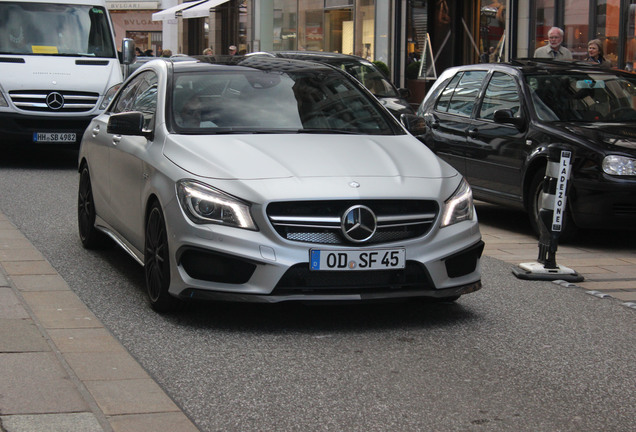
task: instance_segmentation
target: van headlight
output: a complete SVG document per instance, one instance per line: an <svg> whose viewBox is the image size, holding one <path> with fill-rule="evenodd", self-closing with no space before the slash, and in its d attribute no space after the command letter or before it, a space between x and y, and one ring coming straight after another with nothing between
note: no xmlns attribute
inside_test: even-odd
<svg viewBox="0 0 636 432"><path fill-rule="evenodd" d="M182 180L177 183L177 194L182 208L185 213L194 223L201 224L211 223L252 230L258 230L250 214L249 204L218 190L206 185L190 180Z"/></svg>
<svg viewBox="0 0 636 432"><path fill-rule="evenodd" d="M469 185L465 179L462 179L461 183L452 195L445 201L442 212L441 223L441 227L446 227L465 220L472 220L474 210L472 192Z"/></svg>
<svg viewBox="0 0 636 432"><path fill-rule="evenodd" d="M604 172L611 175L624 176L636 176L636 159L628 157L615 155L608 155L603 160L602 167Z"/></svg>
<svg viewBox="0 0 636 432"><path fill-rule="evenodd" d="M101 103L98 110L102 110L102 111L106 109L118 90L121 86L121 83L119 83L107 90Z"/></svg>

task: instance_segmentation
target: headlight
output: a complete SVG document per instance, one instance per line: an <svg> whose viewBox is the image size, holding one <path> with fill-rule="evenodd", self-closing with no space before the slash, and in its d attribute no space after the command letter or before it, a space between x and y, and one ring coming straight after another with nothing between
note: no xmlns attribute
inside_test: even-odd
<svg viewBox="0 0 636 432"><path fill-rule="evenodd" d="M4 94L1 87L0 88L0 107L7 107L9 106L7 101L4 96Z"/></svg>
<svg viewBox="0 0 636 432"><path fill-rule="evenodd" d="M248 204L240 200L211 187L189 180L182 180L177 183L177 194L182 208L186 214L194 223L201 224L211 223L253 230L258 230L251 217Z"/></svg>
<svg viewBox="0 0 636 432"><path fill-rule="evenodd" d="M636 159L623 156L611 155L605 157L603 161L602 167L604 172L611 175L626 176L636 176Z"/></svg>
<svg viewBox="0 0 636 432"><path fill-rule="evenodd" d="M468 184L465 179L462 179L461 183L451 197L445 201L442 213L441 227L445 227L463 221L473 219L473 203L472 192Z"/></svg>
<svg viewBox="0 0 636 432"><path fill-rule="evenodd" d="M105 110L108 106L108 105L112 100L117 91L120 87L122 83L120 83L116 85L107 90L102 101L102 102L99 107L100 110Z"/></svg>

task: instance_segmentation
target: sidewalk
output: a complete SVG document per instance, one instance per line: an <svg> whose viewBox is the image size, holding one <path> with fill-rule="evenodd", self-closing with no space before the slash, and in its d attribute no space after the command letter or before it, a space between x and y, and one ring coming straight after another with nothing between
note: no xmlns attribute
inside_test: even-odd
<svg viewBox="0 0 636 432"><path fill-rule="evenodd" d="M47 261L6 217L0 212L0 366L0 432L42 431L53 432L154 432L160 430L187 432L198 430L179 408L79 299ZM584 276L586 281L576 284L597 297L611 296L623 302L625 306L636 308L636 252L633 247L611 250L594 247L560 246L557 255L557 263L572 268ZM519 263L536 261L538 250L537 241L530 233L522 234L514 230L508 230L480 221L486 255L511 263L511 268ZM480 202L477 213L502 210Z"/></svg>
<svg viewBox="0 0 636 432"><path fill-rule="evenodd" d="M50 432L153 432L161 430L190 432L198 430L137 362L95 317L44 258L18 230L0 212L0 366L0 431L7 432L45 431Z"/></svg>

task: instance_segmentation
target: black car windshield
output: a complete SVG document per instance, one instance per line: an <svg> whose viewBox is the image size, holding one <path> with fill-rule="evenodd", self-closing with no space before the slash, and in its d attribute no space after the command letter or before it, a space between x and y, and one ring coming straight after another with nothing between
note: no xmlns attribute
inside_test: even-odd
<svg viewBox="0 0 636 432"><path fill-rule="evenodd" d="M380 135L396 134L402 132L390 117L383 112L382 107L342 74L329 70L318 71L306 70L295 72L282 72L244 68L199 72L176 72L172 92L171 116L177 132L206 134L223 133L313 133L350 133Z"/></svg>
<svg viewBox="0 0 636 432"><path fill-rule="evenodd" d="M545 121L588 122L623 122L636 120L636 78L628 78L609 72L602 72L571 72L560 74L555 73L548 75L526 75L525 80L530 89L535 110L539 119Z"/></svg>
<svg viewBox="0 0 636 432"><path fill-rule="evenodd" d="M0 2L0 54L17 54L101 57L115 58L115 49L106 9L102 7L76 4L32 3L16 1L14 2Z"/></svg>

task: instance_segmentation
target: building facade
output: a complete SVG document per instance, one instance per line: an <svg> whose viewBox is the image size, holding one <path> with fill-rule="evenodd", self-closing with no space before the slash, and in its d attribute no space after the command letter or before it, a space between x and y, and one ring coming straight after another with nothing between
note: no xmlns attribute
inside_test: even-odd
<svg viewBox="0 0 636 432"><path fill-rule="evenodd" d="M445 69L453 65L531 57L536 48L547 43L547 32L554 25L565 31L564 43L574 54L575 59L585 60L587 53L587 42L592 39L601 40L607 58L617 68L632 69L636 60L636 0L317 0L197 0L185 2L181 0L157 0L156 9L136 9L121 6L125 3L154 3L122 0L116 3L120 8L111 8L116 26L127 37L132 37L143 46L166 48L176 53L199 54L210 45L216 54L227 54L229 45L236 45L241 52L277 50L309 50L339 52L358 55L373 61L382 61L389 67L393 81L399 86L405 86L408 78L431 82Z"/></svg>

